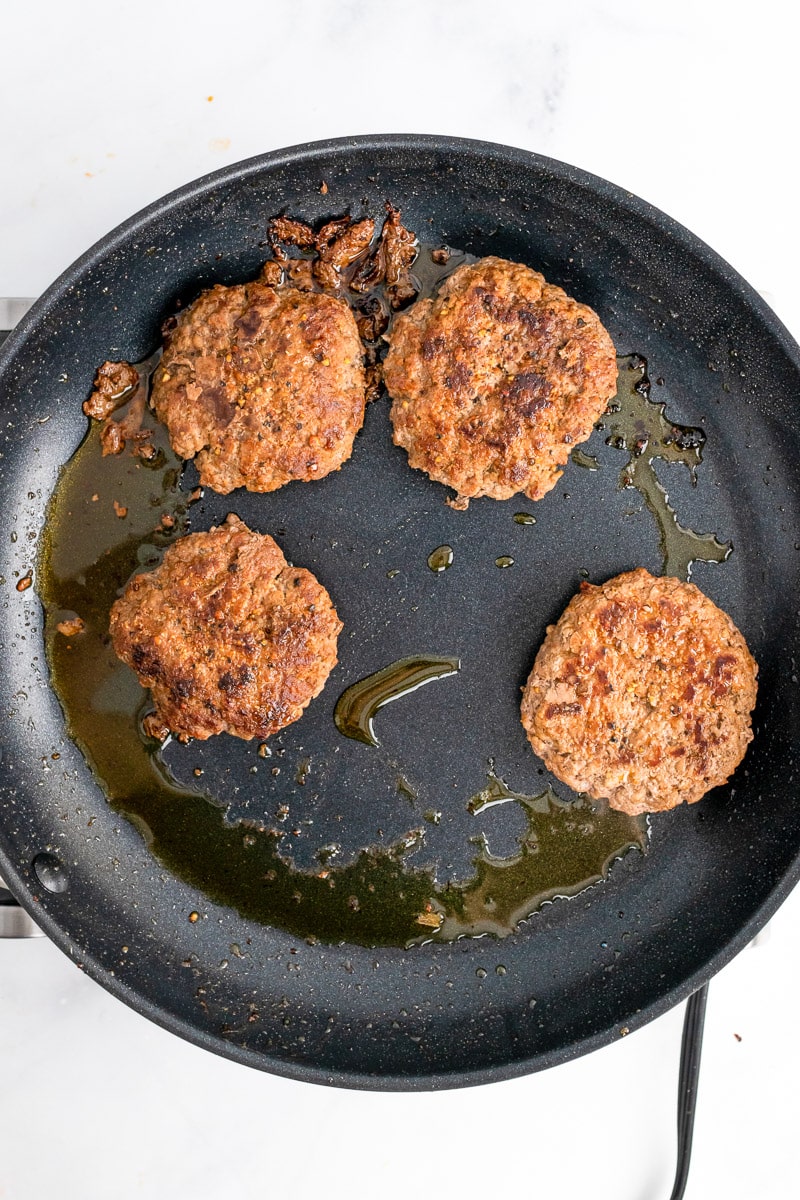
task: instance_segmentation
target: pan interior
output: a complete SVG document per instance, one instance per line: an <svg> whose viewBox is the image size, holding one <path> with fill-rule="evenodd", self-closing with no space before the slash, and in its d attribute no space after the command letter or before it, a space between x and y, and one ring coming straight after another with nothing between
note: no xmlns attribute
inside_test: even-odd
<svg viewBox="0 0 800 1200"><path fill-rule="evenodd" d="M6 774L1 795L3 872L36 899L60 941L132 1002L205 1045L261 1066L308 1078L414 1086L471 1081L551 1064L659 1011L744 934L794 867L800 824L787 785L794 768L796 688L784 666L795 650L797 550L795 363L775 331L718 263L665 221L621 200L614 190L525 154L424 142L416 145L340 146L252 165L173 200L80 265L7 348L2 374L9 433L1 480L10 527L2 567L9 599L2 613L10 659L4 693ZM236 282L258 270L266 219L284 207L311 220L350 207L377 210L385 195L404 209L404 219L428 241L527 262L599 312L621 353L641 353L672 418L706 431L706 448L695 488L683 467L655 467L683 523L734 545L727 562L696 565L692 577L740 626L761 668L755 741L734 780L695 807L654 819L650 852L616 862L606 882L570 901L551 904L512 935L403 949L315 945L208 901L198 887L162 869L133 828L110 809L67 733L43 663L42 613L32 589L19 593L58 473L83 435L81 407L97 364L107 357L143 358L156 344L160 320L212 281ZM476 817L467 807L493 770L517 793L536 796L550 783L519 725L518 694L544 632L586 576L596 583L639 564L658 574L662 564L656 525L639 492L618 489L621 456L597 432L584 448L600 469L570 463L555 490L539 503L475 501L461 514L444 505L444 489L409 469L403 452L392 445L385 398L371 406L351 461L327 479L262 496L206 494L190 511L191 529L209 528L233 510L252 527L275 535L289 560L311 569L331 592L344 623L339 663L320 699L273 743L272 759L228 738L167 748L165 758L177 779L229 802L229 819L291 825L291 860L302 869L317 865L319 847L338 845L342 863L367 844L393 845L420 826L427 836L414 856L444 881L468 874L478 831L497 855L511 854L525 822L519 803L488 806ZM410 653L458 657L462 669L381 710L376 719L380 748L342 738L332 719L334 702L348 684ZM41 851L58 854L70 880L65 892L48 893L30 865ZM443 544L454 552L450 569L434 574L427 557ZM521 509L536 517L534 525L513 520Z"/></svg>

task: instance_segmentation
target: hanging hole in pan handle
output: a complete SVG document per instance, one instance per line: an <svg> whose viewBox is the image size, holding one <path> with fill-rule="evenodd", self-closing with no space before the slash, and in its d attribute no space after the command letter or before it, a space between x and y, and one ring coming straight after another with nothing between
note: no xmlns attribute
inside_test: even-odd
<svg viewBox="0 0 800 1200"><path fill-rule="evenodd" d="M43 936L43 932L24 909L20 906L8 890L0 876L0 939L9 938L22 938Z"/></svg>

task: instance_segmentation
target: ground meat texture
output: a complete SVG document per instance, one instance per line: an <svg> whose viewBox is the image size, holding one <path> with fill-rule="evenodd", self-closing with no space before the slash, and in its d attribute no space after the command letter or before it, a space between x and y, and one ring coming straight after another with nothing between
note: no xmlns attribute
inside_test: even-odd
<svg viewBox="0 0 800 1200"><path fill-rule="evenodd" d="M258 281L243 285L211 288L181 317L154 375L152 400L158 416L166 423L174 450L183 458L195 458L202 483L225 495L241 485L254 492L272 491L293 480L315 480L339 468L351 453L355 435L363 423L365 399L363 352L353 314L343 300L327 295L277 287Z"/></svg>
<svg viewBox="0 0 800 1200"><path fill-rule="evenodd" d="M616 390L617 371L614 345L596 314L528 267L491 256L457 269L445 282L435 299L422 299L396 320L384 366L384 381L393 400L391 412L395 443L407 449L410 464L457 491L456 507L466 507L470 498L486 496L504 500L522 491L531 501L541 499L554 485L575 444L585 441Z"/></svg>
<svg viewBox="0 0 800 1200"><path fill-rule="evenodd" d="M273 538L253 532L234 516L221 527L181 538L166 551L161 565L151 572L135 576L111 609L110 632L116 654L136 671L141 685L150 689L156 712L149 728L167 730L182 738L206 739L222 731L246 739L267 738L298 719L311 700L319 694L337 660L337 638L342 626L327 592L310 571L289 565Z"/></svg>
<svg viewBox="0 0 800 1200"><path fill-rule="evenodd" d="M609 802L612 807L632 814L669 809L683 802L695 803L709 790L724 783L739 764L752 737L750 715L756 700L757 666L734 622L695 586L672 578L656 578L639 568L598 587L584 583L556 625L549 628L523 693L522 720L532 746L555 776L575 790Z"/></svg>

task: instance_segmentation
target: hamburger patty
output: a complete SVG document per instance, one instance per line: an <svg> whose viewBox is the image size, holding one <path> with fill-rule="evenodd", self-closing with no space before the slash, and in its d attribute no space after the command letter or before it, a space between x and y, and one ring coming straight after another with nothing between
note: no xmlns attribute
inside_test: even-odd
<svg viewBox="0 0 800 1200"><path fill-rule="evenodd" d="M471 497L506 499L521 491L535 501L552 489L575 444L585 441L616 390L617 371L614 345L596 314L529 267L490 256L455 270L434 299L420 300L396 320L384 366L384 381L393 400L391 411L395 443L407 449L410 464L459 493L453 506L464 508Z"/></svg>
<svg viewBox="0 0 800 1200"><path fill-rule="evenodd" d="M180 538L166 552L160 565L152 572L135 575L111 610L110 633L116 654L135 670L143 687L150 688L156 712L148 722L148 731L162 738L170 731L181 738L204 739L225 731L243 739L266 738L298 719L309 702L319 694L337 660L337 638L342 626L327 592L310 571L289 565L272 537L252 532L233 514L222 527Z"/></svg>
<svg viewBox="0 0 800 1200"><path fill-rule="evenodd" d="M364 420L366 382L363 365L363 350L353 314L344 300L325 294L271 286L261 281L229 287L216 286L201 294L168 337L161 362L154 374L152 401L159 418L166 424L173 448L183 458L195 458L201 482L223 495L240 486L259 493L275 490L292 480L316 480L339 468L352 452L353 441Z"/></svg>
<svg viewBox="0 0 800 1200"><path fill-rule="evenodd" d="M695 586L672 578L655 578L642 568L617 576L600 587L584 583L555 626L549 627L524 691L521 717L532 746L555 776L572 788L600 799L606 797L612 807L632 814L669 809L683 802L693 803L728 779L742 759L752 736L750 715L756 700L757 666L734 622Z"/></svg>

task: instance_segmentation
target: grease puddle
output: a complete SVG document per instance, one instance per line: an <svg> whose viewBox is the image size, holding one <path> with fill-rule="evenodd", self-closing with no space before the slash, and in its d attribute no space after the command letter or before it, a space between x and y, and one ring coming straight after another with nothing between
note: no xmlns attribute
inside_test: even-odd
<svg viewBox="0 0 800 1200"><path fill-rule="evenodd" d="M406 695L429 683L457 673L460 669L460 659L453 657L438 657L415 655L398 660L360 680L346 689L337 702L334 712L334 720L339 731L345 736L376 747L380 744L373 728L373 719L381 707Z"/></svg>
<svg viewBox="0 0 800 1200"><path fill-rule="evenodd" d="M665 414L666 404L650 401L650 382L645 359L636 354L618 357L618 392L600 426L608 430L607 445L629 452L629 458L620 475L620 487L638 489L658 526L664 574L683 579L690 579L692 564L697 561L722 563L732 554L733 544L721 542L714 533L698 533L681 525L667 493L658 480L652 464L655 459L684 465L690 472L694 485L705 442L703 429L675 424Z"/></svg>

